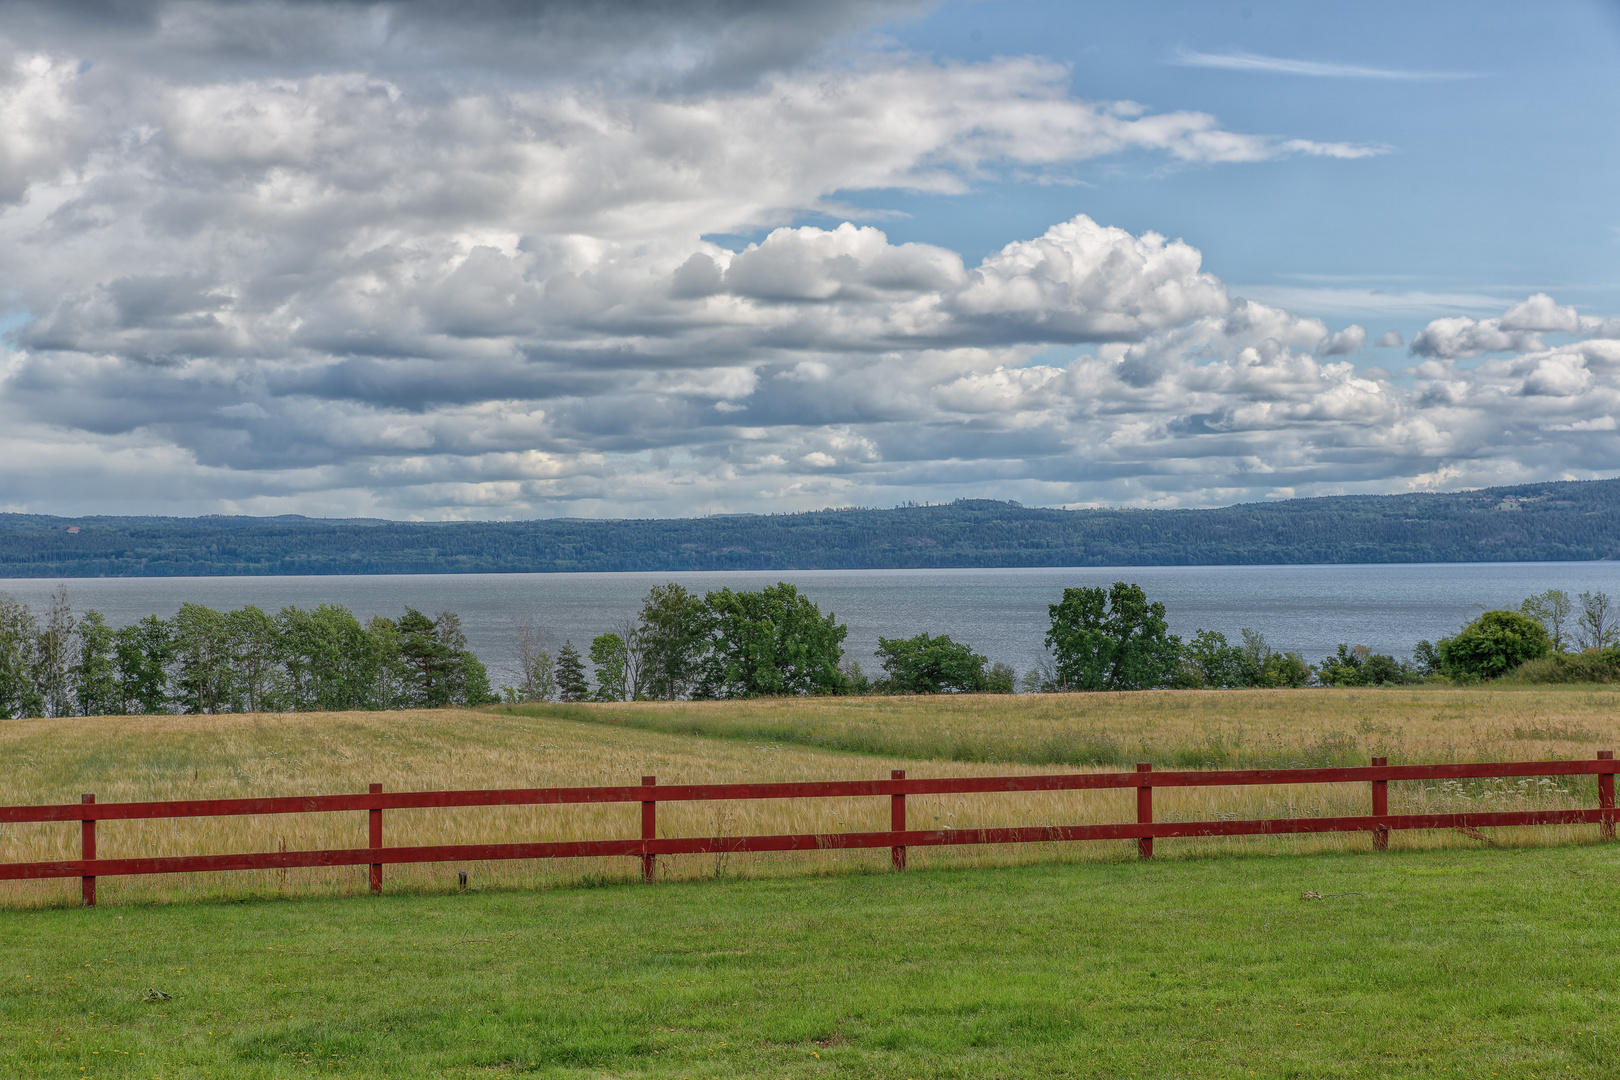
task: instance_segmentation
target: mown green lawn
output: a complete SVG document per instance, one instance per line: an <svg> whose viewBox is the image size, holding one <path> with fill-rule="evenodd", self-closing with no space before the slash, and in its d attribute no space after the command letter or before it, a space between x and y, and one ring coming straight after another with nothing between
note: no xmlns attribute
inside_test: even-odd
<svg viewBox="0 0 1620 1080"><path fill-rule="evenodd" d="M1620 845L1041 865L1020 868L504 892L0 912L0 1077L193 1077L561 1075L690 1077L1255 1076L1620 1076L1616 960L1620 953Z"/></svg>

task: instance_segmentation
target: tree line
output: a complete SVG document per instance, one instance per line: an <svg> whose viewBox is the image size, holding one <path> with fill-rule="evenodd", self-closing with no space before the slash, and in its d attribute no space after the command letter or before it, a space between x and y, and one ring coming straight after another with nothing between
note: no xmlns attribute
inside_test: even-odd
<svg viewBox="0 0 1620 1080"><path fill-rule="evenodd" d="M377 616L363 623L345 607L324 604L310 610L289 606L272 615L252 605L226 613L188 602L169 620L152 615L115 630L97 610L75 616L64 587L55 594L47 610L39 614L10 597L0 594L0 717L292 711L377 710L483 704L496 702L485 667L468 648L458 615L448 611L431 617L410 607L397 620Z"/></svg>
<svg viewBox="0 0 1620 1080"><path fill-rule="evenodd" d="M343 606L286 607L273 616L252 605L226 613L188 602L169 620L151 616L115 630L94 610L75 616L63 587L43 614L0 594L0 717L127 714L371 710L507 703L701 699L863 694L1034 693L1189 688L1373 686L1435 680L1476 681L1518 672L1541 681L1620 680L1620 613L1604 593L1551 590L1526 599L1515 611L1487 611L1447 639L1419 642L1409 660L1343 644L1314 666L1296 652L1272 650L1258 631L1244 628L1234 643L1217 631L1198 629L1188 640L1170 632L1164 605L1121 580L1108 587L1067 588L1049 609L1046 654L1022 676L945 634L877 639L881 674L866 672L842 651L848 628L787 582L754 591L715 590L701 596L674 582L650 589L639 611L589 642L583 654L570 639L553 651L548 635L530 619L517 628L515 677L496 695L454 612L429 616L409 607L397 620L378 616L364 623Z"/></svg>

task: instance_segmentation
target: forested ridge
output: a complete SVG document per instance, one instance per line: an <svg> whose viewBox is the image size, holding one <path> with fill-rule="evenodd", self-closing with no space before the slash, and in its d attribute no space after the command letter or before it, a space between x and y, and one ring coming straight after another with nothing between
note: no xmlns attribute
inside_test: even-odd
<svg viewBox="0 0 1620 1080"><path fill-rule="evenodd" d="M513 522L426 523L298 517L63 517L0 513L0 577L174 576L591 571L771 570L807 569L1545 561L1607 559L1620 554L1620 479L1535 484L1450 493L1322 497L1193 510L1055 510L987 500L887 509L841 509L777 515L731 515L684 519L611 520L568 518Z"/></svg>

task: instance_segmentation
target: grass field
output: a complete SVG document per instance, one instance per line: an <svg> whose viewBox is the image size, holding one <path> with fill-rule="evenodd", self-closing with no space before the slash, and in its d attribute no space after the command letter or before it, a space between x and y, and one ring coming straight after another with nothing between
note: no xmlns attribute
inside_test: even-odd
<svg viewBox="0 0 1620 1080"><path fill-rule="evenodd" d="M1387 756L1391 763L1589 757L1598 749L1620 749L1620 687L1590 686L1543 687L1443 687L1068 694L768 699L756 701L497 706L505 714L580 720L649 731L786 744L899 758L1050 765L1128 765L1150 760L1160 767L1274 767L1364 764L1369 756Z"/></svg>
<svg viewBox="0 0 1620 1080"><path fill-rule="evenodd" d="M915 776L1053 771L1101 765L1022 764L1018 750L1064 740L1114 746L1121 761L1152 760L1162 765L1363 763L1373 753L1399 761L1585 756L1620 743L1613 691L1548 687L1534 690L1298 691L783 701L712 704L553 707L512 711L139 717L13 721L0 728L0 803L76 802L80 792L93 790L101 801L363 791L374 780L391 790L633 783L648 773L665 783L884 777L896 766ZM103 857L363 846L364 814L103 823L98 844ZM629 837L638 834L634 805L388 812L386 841L410 844ZM666 805L660 809L660 835L733 835L886 829L886 799ZM1079 792L1007 796L913 797L907 810L913 826L994 826L1131 820L1132 792ZM363 890L363 868L102 879L103 904L224 897L342 894ZM1365 784L1292 788L1163 790L1155 796L1160 820L1365 813L1369 806ZM634 859L389 867L390 888L448 891L464 868L481 884L542 887L627 878L637 871ZM1567 783L1397 784L1391 790L1392 810L1595 806L1594 782L1586 778ZM874 870L885 864L885 851L831 851L790 855L691 856L662 860L660 874L673 878L738 877ZM915 850L913 866L928 867L1128 858L1131 843ZM1365 835L1333 834L1287 838L1161 841L1157 852L1166 859L1232 852L1290 853L1368 850ZM71 823L0 827L0 861L75 858L78 830ZM77 882L0 882L0 906L33 906L73 902ZM1593 830L1548 828L1501 834L1505 844L1544 844L1586 837ZM1397 847L1478 846L1478 841L1453 833L1397 834ZM990 748L982 754L955 753L963 744Z"/></svg>
<svg viewBox="0 0 1620 1080"><path fill-rule="evenodd" d="M1606 1077L1620 1072L1620 996L1613 959L1620 944L1620 846L1595 844L1555 848L1126 862L600 888L0 912L0 1074L9 1077L274 1078L316 1075L372 1077L1036 1077Z"/></svg>

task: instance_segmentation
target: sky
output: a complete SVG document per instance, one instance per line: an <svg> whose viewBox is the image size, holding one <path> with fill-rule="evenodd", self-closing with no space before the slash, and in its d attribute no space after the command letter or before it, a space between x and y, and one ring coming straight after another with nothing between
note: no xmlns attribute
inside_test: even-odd
<svg viewBox="0 0 1620 1080"><path fill-rule="evenodd" d="M213 3L202 0L0 1L0 511L58 514L297 514L429 520L689 516L996 498L1044 506L1196 507L1315 495L1442 490L1620 474L1620 3L1412 3L634 2Z"/></svg>

